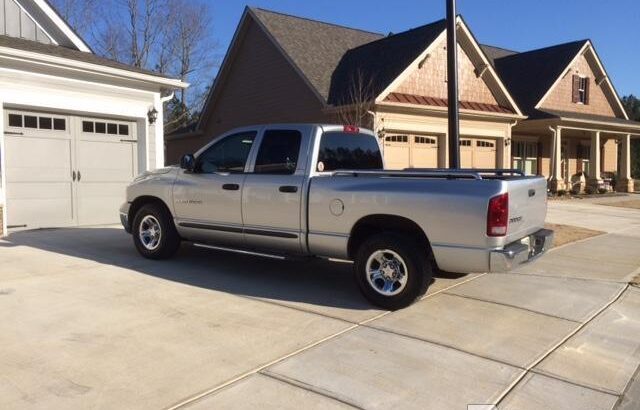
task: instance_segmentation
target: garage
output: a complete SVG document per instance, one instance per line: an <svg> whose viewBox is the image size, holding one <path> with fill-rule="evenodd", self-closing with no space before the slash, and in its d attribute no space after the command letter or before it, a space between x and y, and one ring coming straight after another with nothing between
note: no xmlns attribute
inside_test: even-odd
<svg viewBox="0 0 640 410"><path fill-rule="evenodd" d="M438 168L438 138L434 136L404 135L386 135L384 141L384 153L385 165L387 169L424 168Z"/></svg>
<svg viewBox="0 0 640 410"><path fill-rule="evenodd" d="M6 200L8 228L40 228L81 225L107 224L117 222L117 210L123 199L126 186L138 172L136 128L135 122L16 110L4 110L6 166Z"/></svg>
<svg viewBox="0 0 640 410"><path fill-rule="evenodd" d="M497 155L496 140L491 139L471 138L462 137L460 140L460 163L462 168L489 169L496 168L497 160Z"/></svg>
<svg viewBox="0 0 640 410"><path fill-rule="evenodd" d="M125 197L125 188L138 173L164 166L164 103L172 99L175 92L189 86L183 81L96 55L46 1L12 0L13 7L0 7L0 21L21 23L0 36L0 207L0 238L14 230L101 225L119 223L118 209Z"/></svg>

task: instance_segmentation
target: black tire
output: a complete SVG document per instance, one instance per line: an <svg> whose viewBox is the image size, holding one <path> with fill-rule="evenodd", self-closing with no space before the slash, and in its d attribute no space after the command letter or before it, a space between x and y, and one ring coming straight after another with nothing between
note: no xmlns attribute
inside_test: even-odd
<svg viewBox="0 0 640 410"><path fill-rule="evenodd" d="M396 310L409 306L426 292L432 276L432 266L429 260L429 250L420 248L413 242L398 234L392 233L380 233L369 238L357 249L354 265L354 273L358 284L365 297L373 304L388 310ZM386 282L383 278L369 282L367 264L372 257L372 264L382 265L373 261L375 254L381 255L388 262L399 261L402 263L390 266L402 266L401 271L406 270L406 282L403 289L401 282L396 281L393 287L384 294L384 289L373 288ZM400 259L390 253L384 253L385 249L395 253Z"/></svg>
<svg viewBox="0 0 640 410"><path fill-rule="evenodd" d="M132 231L133 240L136 248L140 254L146 258L156 260L163 259L167 259L173 256L180 247L181 239L177 232L170 213L160 204L151 203L143 206L138 210L133 220ZM159 238L155 246L143 243L140 232L143 220L147 228L149 221L157 221L159 228Z"/></svg>

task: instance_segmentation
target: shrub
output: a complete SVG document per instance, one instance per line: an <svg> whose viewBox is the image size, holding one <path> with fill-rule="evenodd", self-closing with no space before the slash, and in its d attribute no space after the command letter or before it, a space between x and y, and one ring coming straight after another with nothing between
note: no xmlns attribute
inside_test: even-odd
<svg viewBox="0 0 640 410"><path fill-rule="evenodd" d="M567 191L565 190L557 190L556 195L559 196L565 196L567 193Z"/></svg>
<svg viewBox="0 0 640 410"><path fill-rule="evenodd" d="M609 191L605 188L598 188L598 190L597 190L599 194L604 194L608 192Z"/></svg>

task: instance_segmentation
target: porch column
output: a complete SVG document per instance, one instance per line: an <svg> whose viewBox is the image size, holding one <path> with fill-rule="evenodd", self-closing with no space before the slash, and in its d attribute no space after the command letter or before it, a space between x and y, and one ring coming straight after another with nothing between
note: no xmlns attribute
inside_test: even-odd
<svg viewBox="0 0 640 410"><path fill-rule="evenodd" d="M600 131L594 131L591 138L590 148L589 173L587 183L588 186L592 188L597 190L602 185L601 172L601 162L600 135Z"/></svg>
<svg viewBox="0 0 640 410"><path fill-rule="evenodd" d="M561 155L561 127L556 127L553 131L553 137L551 153L552 157L552 165L551 176L549 182L549 186L551 191L555 192L559 190L564 190L566 186L564 181L562 178Z"/></svg>
<svg viewBox="0 0 640 410"><path fill-rule="evenodd" d="M621 151L620 163L618 171L618 180L616 186L616 190L623 192L634 192L634 182L631 176L631 136L628 134L621 138L619 148Z"/></svg>

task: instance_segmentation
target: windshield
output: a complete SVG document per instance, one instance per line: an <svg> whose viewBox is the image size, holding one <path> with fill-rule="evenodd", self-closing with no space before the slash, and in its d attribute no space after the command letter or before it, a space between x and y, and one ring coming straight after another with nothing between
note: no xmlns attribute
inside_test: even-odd
<svg viewBox="0 0 640 410"><path fill-rule="evenodd" d="M382 170L383 166L382 157L378 143L374 136L366 134L353 134L341 132L327 132L322 135L321 139L317 166L317 170L321 172L325 171L346 170Z"/></svg>

